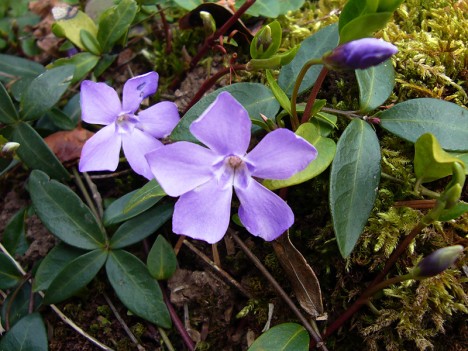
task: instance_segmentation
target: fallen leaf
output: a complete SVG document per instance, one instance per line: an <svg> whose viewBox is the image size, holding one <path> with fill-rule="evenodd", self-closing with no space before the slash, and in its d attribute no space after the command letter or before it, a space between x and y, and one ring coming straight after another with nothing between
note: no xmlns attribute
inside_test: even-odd
<svg viewBox="0 0 468 351"><path fill-rule="evenodd" d="M76 160L80 158L82 148L84 144L94 133L80 127L78 127L70 131L60 131L52 134L48 136L44 139L48 146L54 153L62 163L68 162Z"/></svg>

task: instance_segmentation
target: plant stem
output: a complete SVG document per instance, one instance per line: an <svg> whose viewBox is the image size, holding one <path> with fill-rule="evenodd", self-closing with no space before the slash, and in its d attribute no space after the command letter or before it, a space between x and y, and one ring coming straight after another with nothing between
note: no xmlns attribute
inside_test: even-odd
<svg viewBox="0 0 468 351"><path fill-rule="evenodd" d="M316 332L309 322L302 314L294 303L266 268L254 254L250 250L245 244L237 235L235 232L231 232L232 237L241 248L247 256L255 265L261 272L274 288L280 296L287 304L298 318L317 344L323 349L321 350L327 351L325 344L323 344L320 334Z"/></svg>
<svg viewBox="0 0 468 351"><path fill-rule="evenodd" d="M90 196L82 180L81 179L80 175L77 170L76 167L73 167L72 170L74 177L75 182L78 187L80 190L89 208L90 208L98 222L101 222L101 217L95 206L95 205Z"/></svg>
<svg viewBox="0 0 468 351"><path fill-rule="evenodd" d="M169 55L172 51L172 33L168 24L166 17L164 13L164 9L162 9L161 5L158 4L156 5L160 15L164 30L166 39L166 44L165 53Z"/></svg>
<svg viewBox="0 0 468 351"><path fill-rule="evenodd" d="M328 69L325 67L323 67L316 81L313 86L311 93L309 96L304 112L302 116L301 123L305 123L308 122L311 117L311 115L312 109L319 91L327 74L328 74Z"/></svg>
<svg viewBox="0 0 468 351"><path fill-rule="evenodd" d="M175 351L175 350L172 344L165 331L165 330L160 327L158 327L158 330L164 342L169 350L170 351Z"/></svg>
<svg viewBox="0 0 468 351"><path fill-rule="evenodd" d="M256 0L246 0L244 4L234 13L232 17L231 17L213 34L206 39L202 47L199 51L196 56L194 56L190 63L190 69L193 69L196 65L209 49L213 44L216 39L225 34L230 27L234 25L239 18L254 4Z"/></svg>

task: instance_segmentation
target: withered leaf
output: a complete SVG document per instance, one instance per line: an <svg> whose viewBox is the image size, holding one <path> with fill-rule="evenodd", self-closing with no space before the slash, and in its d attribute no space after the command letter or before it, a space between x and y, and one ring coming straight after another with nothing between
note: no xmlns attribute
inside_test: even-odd
<svg viewBox="0 0 468 351"><path fill-rule="evenodd" d="M323 314L323 309L321 291L319 282L314 272L303 256L294 246L290 241L288 233L285 233L276 240L272 242L275 252L292 286L298 300L302 308L311 316L315 318Z"/></svg>
<svg viewBox="0 0 468 351"><path fill-rule="evenodd" d="M54 153L62 163L67 162L74 161L80 157L82 148L84 144L94 133L80 127L78 127L70 131L60 131L52 134L48 136L44 139L48 146Z"/></svg>

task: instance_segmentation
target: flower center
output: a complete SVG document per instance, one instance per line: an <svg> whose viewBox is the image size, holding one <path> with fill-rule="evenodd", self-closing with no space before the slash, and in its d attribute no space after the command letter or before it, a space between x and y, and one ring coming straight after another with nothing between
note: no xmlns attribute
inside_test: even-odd
<svg viewBox="0 0 468 351"><path fill-rule="evenodd" d="M116 121L117 131L122 134L127 133L132 133L133 130L135 126L138 122L138 117L132 114L124 113L123 113L118 116Z"/></svg>
<svg viewBox="0 0 468 351"><path fill-rule="evenodd" d="M243 164L243 160L238 156L229 156L228 159L228 163L231 168L235 170L236 169Z"/></svg>

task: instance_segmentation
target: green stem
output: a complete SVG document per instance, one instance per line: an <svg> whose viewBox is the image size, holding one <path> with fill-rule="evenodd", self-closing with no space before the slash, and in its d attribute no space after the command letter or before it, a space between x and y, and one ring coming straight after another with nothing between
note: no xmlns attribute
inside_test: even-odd
<svg viewBox="0 0 468 351"><path fill-rule="evenodd" d="M297 113L296 105L297 103L298 92L305 75L310 68L314 65L322 64L322 59L311 59L305 63L298 75L294 86L291 98L291 122L294 132L300 125ZM315 84L314 87L315 89Z"/></svg>
<svg viewBox="0 0 468 351"><path fill-rule="evenodd" d="M165 331L165 330L160 327L158 327L158 330L165 344L169 350L170 351L175 351L175 349L172 344Z"/></svg>

